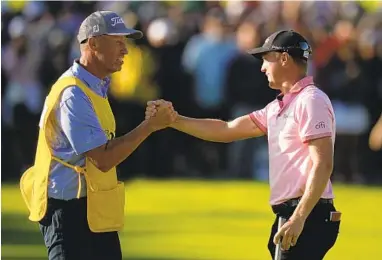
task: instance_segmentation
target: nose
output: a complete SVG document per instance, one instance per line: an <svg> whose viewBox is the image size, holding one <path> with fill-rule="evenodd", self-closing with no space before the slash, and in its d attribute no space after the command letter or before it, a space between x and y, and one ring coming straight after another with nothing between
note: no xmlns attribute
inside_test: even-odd
<svg viewBox="0 0 382 260"><path fill-rule="evenodd" d="M261 72L265 73L266 71L266 63L264 60L261 67Z"/></svg>
<svg viewBox="0 0 382 260"><path fill-rule="evenodd" d="M123 55L127 55L128 53L127 47L124 45L121 50L121 54Z"/></svg>

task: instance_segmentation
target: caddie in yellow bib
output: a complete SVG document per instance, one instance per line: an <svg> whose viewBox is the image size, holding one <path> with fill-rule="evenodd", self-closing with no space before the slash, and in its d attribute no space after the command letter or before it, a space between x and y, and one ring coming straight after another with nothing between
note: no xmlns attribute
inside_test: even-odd
<svg viewBox="0 0 382 260"><path fill-rule="evenodd" d="M156 116L145 120L133 130L123 136L115 138L116 126L114 116L107 97L111 74L122 69L123 57L127 54L126 38L138 39L143 36L140 31L127 28L118 14L108 11L97 11L86 18L82 23L77 37L81 47L81 56L57 81L52 87L46 99L40 122L40 128L34 165L23 174L20 183L21 192L29 212L29 220L38 222L48 252L49 260L97 259L120 260L122 256L118 233L124 226L125 191L123 182L118 181L115 167L124 160L153 132L169 126L177 117L172 107L166 105L158 110Z"/></svg>
<svg viewBox="0 0 382 260"><path fill-rule="evenodd" d="M48 177L51 167L51 161L53 160L73 170L78 176L78 192L77 198L80 198L81 186L81 174L85 176L87 189L87 217L90 230L96 232L119 231L123 228L124 220L124 186L122 182L118 182L115 167L106 172L102 172L91 162L89 158L85 158L85 167L72 165L52 155L47 139L47 133L51 133L53 124L52 113L62 92L70 86L77 86L89 98L98 120L105 133L110 133L109 138L115 133L115 124L114 117L107 99L100 96L95 93L80 80L77 77L65 76L58 80L51 90L46 100L38 141L35 163L22 177L21 182L21 189L23 197L30 211L29 219L33 221L39 221L45 216L47 208L47 197ZM79 66L74 63L74 67Z"/></svg>

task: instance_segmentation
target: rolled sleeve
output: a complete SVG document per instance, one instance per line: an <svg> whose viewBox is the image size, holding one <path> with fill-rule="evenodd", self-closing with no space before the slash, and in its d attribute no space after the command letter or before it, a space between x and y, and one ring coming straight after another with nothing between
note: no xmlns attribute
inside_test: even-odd
<svg viewBox="0 0 382 260"><path fill-rule="evenodd" d="M89 99L79 87L73 86L65 89L62 94L60 104L56 112L57 120L62 130L76 154L79 155L102 145L106 143L108 139L101 126L95 112Z"/></svg>
<svg viewBox="0 0 382 260"><path fill-rule="evenodd" d="M300 110L299 115L299 132L301 140L305 143L312 140L324 137L329 137L334 135L334 114L329 99L324 97L320 95L312 95L305 98Z"/></svg>
<svg viewBox="0 0 382 260"><path fill-rule="evenodd" d="M252 120L261 131L265 134L267 134L267 107L264 108L260 110L257 110L249 114L249 115Z"/></svg>

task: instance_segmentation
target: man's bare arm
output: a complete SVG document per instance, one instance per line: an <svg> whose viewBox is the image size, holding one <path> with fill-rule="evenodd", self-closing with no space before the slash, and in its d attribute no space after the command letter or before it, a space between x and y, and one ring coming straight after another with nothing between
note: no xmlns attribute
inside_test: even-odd
<svg viewBox="0 0 382 260"><path fill-rule="evenodd" d="M316 139L309 142L309 152L313 165L312 172L310 172L306 185L305 191L295 211L294 212L293 217L297 217L306 220L306 219L322 195L327 185L333 170L333 146L331 137L323 137L325 138Z"/></svg>
<svg viewBox="0 0 382 260"><path fill-rule="evenodd" d="M369 136L369 146L373 151L377 151L381 149L382 149L382 113L379 119L372 129Z"/></svg>
<svg viewBox="0 0 382 260"><path fill-rule="evenodd" d="M130 132L120 137L116 138L101 146L87 152L85 154L100 171L106 172L119 164L134 152L139 145L153 132L148 123L145 121L138 126Z"/></svg>
<svg viewBox="0 0 382 260"><path fill-rule="evenodd" d="M178 119L170 126L173 128L188 134L207 141L227 143L232 141L241 140L249 138L263 136L264 134L256 125L252 120L249 115L244 115L244 116L237 118L232 121L228 122L216 119L199 119L186 117L182 116L178 116Z"/></svg>

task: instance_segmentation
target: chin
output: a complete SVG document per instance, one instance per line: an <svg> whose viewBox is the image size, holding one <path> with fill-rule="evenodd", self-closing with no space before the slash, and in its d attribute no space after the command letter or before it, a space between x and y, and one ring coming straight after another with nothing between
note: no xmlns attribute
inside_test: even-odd
<svg viewBox="0 0 382 260"><path fill-rule="evenodd" d="M276 86L269 84L269 87L272 89L278 89Z"/></svg>
<svg viewBox="0 0 382 260"><path fill-rule="evenodd" d="M271 89L276 89L276 90L281 88L277 87L277 85L273 82L269 82L269 84L268 84Z"/></svg>
<svg viewBox="0 0 382 260"><path fill-rule="evenodd" d="M114 73L118 72L122 70L122 66L114 66L114 67L110 69L110 73Z"/></svg>

